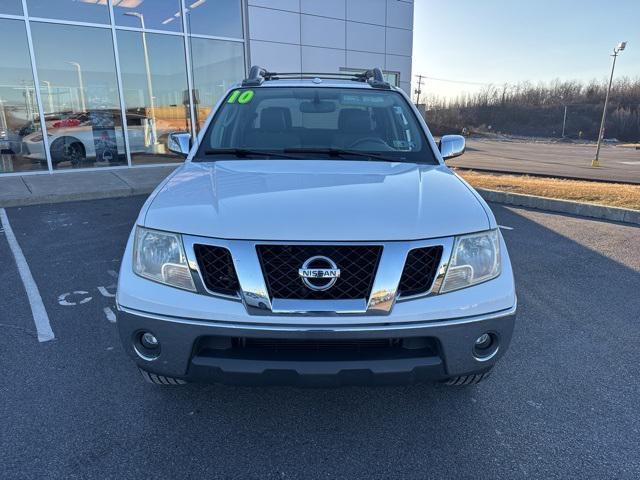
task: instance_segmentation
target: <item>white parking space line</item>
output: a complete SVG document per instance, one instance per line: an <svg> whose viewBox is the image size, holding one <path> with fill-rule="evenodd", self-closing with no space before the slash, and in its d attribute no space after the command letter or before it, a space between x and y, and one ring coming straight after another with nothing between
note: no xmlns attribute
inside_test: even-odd
<svg viewBox="0 0 640 480"><path fill-rule="evenodd" d="M115 296L115 294L110 293L107 288L112 288L110 287L106 287L101 286L97 287L102 296L108 298L114 298Z"/></svg>
<svg viewBox="0 0 640 480"><path fill-rule="evenodd" d="M0 222L2 226L9 245L12 252L22 281L27 295L35 324L39 341L44 342L56 339L51 328L49 318L43 303L40 293L32 275L26 259L10 225L5 209L0 208Z"/></svg>
<svg viewBox="0 0 640 480"><path fill-rule="evenodd" d="M498 225L500 229L507 230L514 230L514 228L512 227L500 225Z"/></svg>
<svg viewBox="0 0 640 480"><path fill-rule="evenodd" d="M116 323L117 319L116 320L116 316L112 309L109 307L105 307L103 310L107 319L110 323Z"/></svg>

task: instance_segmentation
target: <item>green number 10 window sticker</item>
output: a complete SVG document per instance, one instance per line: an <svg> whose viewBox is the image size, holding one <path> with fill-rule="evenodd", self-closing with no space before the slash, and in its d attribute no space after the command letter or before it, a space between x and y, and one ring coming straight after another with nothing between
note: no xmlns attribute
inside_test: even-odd
<svg viewBox="0 0 640 480"><path fill-rule="evenodd" d="M237 102L239 104L247 104L253 99L254 95L254 90L239 91L241 90L235 90L228 99L227 103L232 104Z"/></svg>

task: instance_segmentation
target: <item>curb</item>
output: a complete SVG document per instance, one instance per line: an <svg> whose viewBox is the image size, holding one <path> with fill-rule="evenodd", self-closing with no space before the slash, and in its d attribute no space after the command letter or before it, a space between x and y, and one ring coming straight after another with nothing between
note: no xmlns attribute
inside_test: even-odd
<svg viewBox="0 0 640 480"><path fill-rule="evenodd" d="M147 195L153 191L155 187L136 187L134 188L120 188L107 191L82 192L62 194L45 195L25 197L8 198L0 200L0 208L18 207L69 202L88 200L93 200L128 197L146 194Z"/></svg>
<svg viewBox="0 0 640 480"><path fill-rule="evenodd" d="M566 200L562 200L537 196L477 188L475 189L486 201L530 208L535 209L568 214L584 217L627 223L635 225L640 225L640 210L635 210L615 207L611 207Z"/></svg>
<svg viewBox="0 0 640 480"><path fill-rule="evenodd" d="M560 179L571 180L586 182L629 185L639 185L640 181L627 181L604 179L557 174L551 174L527 172L508 170L502 170L489 168L452 165L452 169L456 170L476 172L499 175L526 176L540 178Z"/></svg>

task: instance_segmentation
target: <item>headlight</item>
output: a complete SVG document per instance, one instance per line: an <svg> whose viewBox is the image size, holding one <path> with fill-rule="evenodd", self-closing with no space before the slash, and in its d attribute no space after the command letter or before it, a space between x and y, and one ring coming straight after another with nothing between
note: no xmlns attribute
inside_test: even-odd
<svg viewBox="0 0 640 480"><path fill-rule="evenodd" d="M485 232L457 237L455 241L452 257L440 292L444 293L474 285L497 277L501 272L500 242L498 229Z"/></svg>
<svg viewBox="0 0 640 480"><path fill-rule="evenodd" d="M135 235L134 248L133 269L136 274L151 280L186 290L196 291L184 251L181 236L177 234L146 229L138 227Z"/></svg>

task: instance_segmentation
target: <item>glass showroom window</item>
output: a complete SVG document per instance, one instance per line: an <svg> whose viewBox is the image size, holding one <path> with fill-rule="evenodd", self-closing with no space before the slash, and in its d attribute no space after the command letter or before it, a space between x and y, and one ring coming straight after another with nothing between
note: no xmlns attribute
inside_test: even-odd
<svg viewBox="0 0 640 480"><path fill-rule="evenodd" d="M127 126L132 162L138 164L182 161L180 157L170 154L166 146L168 134L175 131L190 132L188 90L183 38L179 36L126 31L118 31L117 36L124 97L127 119Z"/></svg>
<svg viewBox="0 0 640 480"><path fill-rule="evenodd" d="M38 156L37 152L44 152L42 132L41 131L33 77L27 43L27 38L24 21L0 19L0 44L11 48L3 48L2 63L0 70L0 173L19 171L42 170L47 168L46 156ZM30 151L27 145L32 145L34 151Z"/></svg>
<svg viewBox="0 0 640 480"><path fill-rule="evenodd" d="M111 29L31 22L32 37L39 80L44 86L41 90L53 168L71 168L122 165L127 163L125 151L119 98L116 79ZM44 158L44 151L38 151L37 156ZM35 156L36 152L29 144L29 149Z"/></svg>
<svg viewBox="0 0 640 480"><path fill-rule="evenodd" d="M37 17L76 21L94 23L101 23L106 24L110 22L109 17L109 12L106 0L27 0L28 13L30 17Z"/></svg>
<svg viewBox="0 0 640 480"><path fill-rule="evenodd" d="M113 0L115 24L119 26L173 31L178 32L182 32L182 24L180 0Z"/></svg>
<svg viewBox="0 0 640 480"><path fill-rule="evenodd" d="M186 18L189 32L194 34L225 37L232 38L242 38L243 34L242 21L241 0L186 0Z"/></svg>
<svg viewBox="0 0 640 480"><path fill-rule="evenodd" d="M0 14L23 15L22 3L21 0L0 0Z"/></svg>
<svg viewBox="0 0 640 480"><path fill-rule="evenodd" d="M191 38L191 59L196 107L195 111L197 127L201 128L212 108L229 87L243 78L245 72L244 61L244 43L197 38Z"/></svg>

